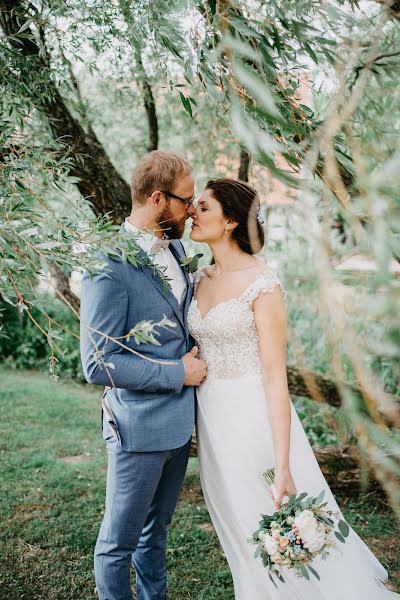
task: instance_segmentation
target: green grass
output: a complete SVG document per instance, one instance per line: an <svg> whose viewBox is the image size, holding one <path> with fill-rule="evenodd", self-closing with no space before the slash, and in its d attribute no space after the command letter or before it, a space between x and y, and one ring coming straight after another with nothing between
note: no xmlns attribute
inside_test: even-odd
<svg viewBox="0 0 400 600"><path fill-rule="evenodd" d="M92 554L103 511L106 469L106 451L99 433L99 390L72 383L51 383L45 375L32 372L1 370L0 409L1 494L0 499L0 598L10 600L76 600L93 598L94 583L92 567ZM184 487L170 531L168 554L169 586L173 600L233 600L231 576L208 516L200 489L196 459L191 459ZM347 518L390 572L392 584L400 590L400 564L397 540L399 529L391 524L393 520L390 509L384 500L371 495L357 500L345 498L338 499Z"/></svg>

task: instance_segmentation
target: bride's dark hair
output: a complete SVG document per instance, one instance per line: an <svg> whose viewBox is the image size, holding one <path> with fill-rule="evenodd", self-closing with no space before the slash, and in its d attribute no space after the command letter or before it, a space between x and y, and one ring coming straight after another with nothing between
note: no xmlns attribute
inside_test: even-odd
<svg viewBox="0 0 400 600"><path fill-rule="evenodd" d="M257 191L247 183L239 180L224 178L219 179L210 179L206 185L206 189L212 191L212 195L220 204L225 217L239 223L234 229L231 236L243 251L249 254L253 254L259 252L264 245L265 237L264 230L257 218L257 214L260 207L260 203Z"/></svg>

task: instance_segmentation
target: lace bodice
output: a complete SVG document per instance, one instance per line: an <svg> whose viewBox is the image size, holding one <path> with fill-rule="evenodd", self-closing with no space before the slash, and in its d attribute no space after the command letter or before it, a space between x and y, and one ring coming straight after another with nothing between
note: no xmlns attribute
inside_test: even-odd
<svg viewBox="0 0 400 600"><path fill-rule="evenodd" d="M252 304L259 294L272 292L277 284L287 296L277 275L272 270L261 272L244 291L240 297L233 297L226 301L221 302L212 308L202 317L198 307L196 299L192 300L188 315L188 324L191 335L194 337L199 348L200 357L206 361L208 366L207 380L244 377L261 374L261 366L259 348L259 342ZM195 290L201 277L205 274L203 270L195 272Z"/></svg>

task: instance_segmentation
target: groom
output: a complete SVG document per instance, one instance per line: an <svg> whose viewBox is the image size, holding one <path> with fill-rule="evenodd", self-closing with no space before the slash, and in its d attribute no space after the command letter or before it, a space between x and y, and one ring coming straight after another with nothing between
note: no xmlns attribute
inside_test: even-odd
<svg viewBox="0 0 400 600"><path fill-rule="evenodd" d="M151 255L153 262L163 268L170 285L169 290L150 266L133 267L130 263L103 257L109 268L91 277L86 274L82 281L81 314L81 349L84 372L88 382L106 386L102 404L102 429L108 452L108 467L105 514L101 525L95 550L95 567L96 587L100 600L132 600L130 581L130 564L132 560L136 574L138 600L166 600L166 554L167 528L173 515L187 465L195 411L194 387L200 384L206 375L206 364L196 357L197 348L190 349L190 338L186 322L192 292L187 272L180 264L185 255L181 241L186 219L193 214L194 182L190 165L181 156L168 152L154 151L144 157L135 168L132 178L132 211L122 227L124 235L134 234L140 249L140 256ZM158 322L165 316L177 326L170 329L158 329L160 346L122 338L139 322L145 320ZM120 343L153 360L147 360L124 348Z"/></svg>

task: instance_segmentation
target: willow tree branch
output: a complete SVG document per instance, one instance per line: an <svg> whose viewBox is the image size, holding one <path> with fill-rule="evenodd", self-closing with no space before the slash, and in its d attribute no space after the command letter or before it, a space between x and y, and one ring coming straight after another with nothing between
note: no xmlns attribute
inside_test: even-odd
<svg viewBox="0 0 400 600"><path fill-rule="evenodd" d="M36 38L31 27L25 28L23 38L18 33L23 24L27 22L30 17L31 4L22 0L0 0L0 26L8 39L8 43L19 53L24 62L24 68L20 68L19 77L29 91L32 104L46 117L55 140L62 141L61 153L71 159L70 174L77 178L77 186L81 194L90 200L94 211L98 215L109 213L115 223L122 222L131 206L130 187L115 168L102 145L91 127L85 132L79 121L74 118L51 76L50 69L47 64L46 53L41 52L41 41ZM44 89L37 90L34 74L38 69L44 74L49 73ZM30 61L32 68L28 68Z"/></svg>

